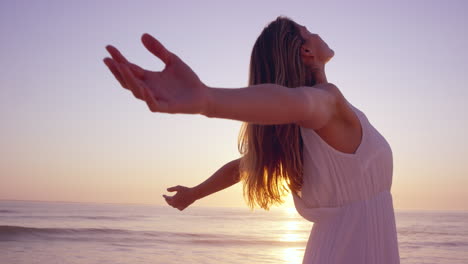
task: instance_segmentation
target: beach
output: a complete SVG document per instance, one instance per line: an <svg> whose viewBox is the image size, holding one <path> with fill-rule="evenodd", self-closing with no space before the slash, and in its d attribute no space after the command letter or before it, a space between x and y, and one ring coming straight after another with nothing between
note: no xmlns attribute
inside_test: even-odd
<svg viewBox="0 0 468 264"><path fill-rule="evenodd" d="M302 257L312 224L301 218L293 208L274 208L268 212L257 210L253 212L246 208L191 207L182 212L166 206L51 202L11 201L0 201L0 264L36 263L40 264L63 263L79 264L90 263L244 263L301 263ZM468 262L468 211L420 211L396 210L401 263L463 264Z"/></svg>

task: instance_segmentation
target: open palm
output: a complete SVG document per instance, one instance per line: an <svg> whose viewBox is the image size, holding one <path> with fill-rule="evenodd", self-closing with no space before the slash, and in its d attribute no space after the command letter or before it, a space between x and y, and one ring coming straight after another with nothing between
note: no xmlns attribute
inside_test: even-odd
<svg viewBox="0 0 468 264"><path fill-rule="evenodd" d="M104 58L105 63L123 87L131 90L136 97L145 101L152 112L179 113L196 114L203 113L206 109L208 102L208 87L200 81L198 77L187 64L186 64L176 55L170 52L157 40L149 34L144 34L141 39L144 45L149 51L162 60L165 64L164 70L160 72L154 71L149 71L129 62L116 48L110 45L106 47L112 58Z"/></svg>
<svg viewBox="0 0 468 264"><path fill-rule="evenodd" d="M163 195L166 201L169 205L182 211L196 201L197 199L194 192L193 188L178 185L178 186L171 187L167 189L167 191L172 192L176 192L176 194L172 196Z"/></svg>

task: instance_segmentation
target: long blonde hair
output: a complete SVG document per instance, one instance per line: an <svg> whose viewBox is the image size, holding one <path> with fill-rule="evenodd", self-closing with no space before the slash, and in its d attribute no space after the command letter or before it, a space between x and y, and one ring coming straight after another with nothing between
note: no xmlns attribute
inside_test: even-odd
<svg viewBox="0 0 468 264"><path fill-rule="evenodd" d="M297 193L301 189L303 169L303 144L299 126L295 124L269 125L262 125L250 123L243 123L239 136L238 143L239 151L242 155L239 169L241 181L243 181L243 192L249 207L253 208L257 205L267 211L272 205L282 204L282 197L290 191ZM265 83L273 83L292 88L307 85L311 86L315 83L306 73L306 69L301 59L300 48L304 41L300 33L298 25L289 18L280 16L265 27L256 41L251 54L249 76L249 85Z"/></svg>

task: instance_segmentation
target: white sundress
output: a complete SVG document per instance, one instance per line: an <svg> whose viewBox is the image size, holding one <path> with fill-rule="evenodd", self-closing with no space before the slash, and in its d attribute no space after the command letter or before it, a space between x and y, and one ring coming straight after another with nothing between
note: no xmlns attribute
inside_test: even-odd
<svg viewBox="0 0 468 264"><path fill-rule="evenodd" d="M293 194L294 202L298 213L306 219L314 223L306 248L303 264L396 264L400 263L397 235L391 190L393 167L392 149L384 138L369 122L364 113L352 106L361 123L362 131L362 139L360 145L354 154L349 154L338 151L329 145L312 129L300 127L304 145L304 172L302 189L299 195Z"/></svg>

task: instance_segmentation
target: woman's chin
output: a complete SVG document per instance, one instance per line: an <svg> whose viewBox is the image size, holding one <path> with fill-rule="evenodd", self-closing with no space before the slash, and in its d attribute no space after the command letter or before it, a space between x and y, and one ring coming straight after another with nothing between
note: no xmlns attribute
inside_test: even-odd
<svg viewBox="0 0 468 264"><path fill-rule="evenodd" d="M329 62L335 55L333 52L333 55L327 57L327 59L325 59L325 63Z"/></svg>
<svg viewBox="0 0 468 264"><path fill-rule="evenodd" d="M325 63L329 62L334 56L335 54L333 50L331 48L330 50L330 54L325 61Z"/></svg>

